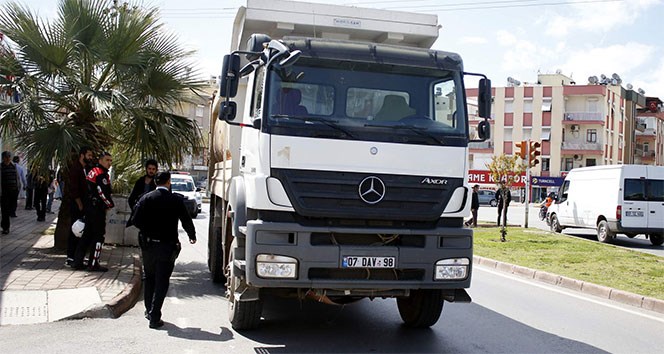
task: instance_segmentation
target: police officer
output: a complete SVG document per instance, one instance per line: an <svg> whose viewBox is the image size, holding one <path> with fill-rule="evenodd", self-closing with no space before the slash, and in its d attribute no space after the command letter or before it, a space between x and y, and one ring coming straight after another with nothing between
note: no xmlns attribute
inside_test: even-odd
<svg viewBox="0 0 664 354"><path fill-rule="evenodd" d="M74 260L72 267L77 270L86 269L83 263L85 254L89 249L90 251L88 270L92 271L105 272L108 268L101 266L99 262L101 249L104 241L106 222L106 214L114 205L112 198L112 188L109 174L108 172L112 163L111 153L103 152L99 157L98 164L89 171L86 177L88 198L85 201L85 229L76 249Z"/></svg>
<svg viewBox="0 0 664 354"><path fill-rule="evenodd" d="M183 227L187 233L191 244L196 243L195 227L182 198L170 192L171 176L168 171L157 173L155 177L157 188L141 197L135 207L132 214L132 222L141 231L144 273L144 298L146 310L146 317L150 321L149 328L158 328L163 325L161 308L168 290L170 277L174 268L175 261L181 249L178 237L178 219L182 222Z"/></svg>

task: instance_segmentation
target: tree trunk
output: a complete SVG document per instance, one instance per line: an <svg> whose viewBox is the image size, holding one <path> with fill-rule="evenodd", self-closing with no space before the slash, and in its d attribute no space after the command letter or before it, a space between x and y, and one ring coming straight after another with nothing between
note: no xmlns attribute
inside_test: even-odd
<svg viewBox="0 0 664 354"><path fill-rule="evenodd" d="M71 231L71 199L69 189L69 171L65 170L62 174L62 181L64 181L64 187L62 191L61 203L58 215L58 219L54 236L54 247L59 250L67 250L69 235Z"/></svg>

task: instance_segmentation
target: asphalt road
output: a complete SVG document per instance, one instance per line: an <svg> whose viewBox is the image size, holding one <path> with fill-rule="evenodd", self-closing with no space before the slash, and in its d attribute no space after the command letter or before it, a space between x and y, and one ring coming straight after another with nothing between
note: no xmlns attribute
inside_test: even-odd
<svg viewBox="0 0 664 354"><path fill-rule="evenodd" d="M207 212L196 219L199 241L196 245L185 244L177 263L164 309L165 325L162 330L150 330L143 315L144 304L140 299L135 307L118 319L89 319L32 325L0 327L0 347L3 353L32 353L36 351L55 353L90 351L102 353L203 353L208 352L237 353L371 353L439 353L443 352L464 353L589 353L602 352L627 353L656 353L664 347L664 321L660 315L562 290L476 267L470 292L474 300L471 304L446 304L441 320L431 329L415 330L403 328L394 300L365 300L343 307L286 299L270 299L266 304L262 324L258 330L239 333L232 330L227 319L227 305L223 286L210 283L206 264ZM185 241L186 235L181 231L181 238Z"/></svg>
<svg viewBox="0 0 664 354"><path fill-rule="evenodd" d="M664 245L660 246L653 246L651 242L642 234L638 235L632 239L628 238L623 234L619 234L613 244L617 246L628 248L637 251L657 255L664 258ZM525 209L524 205L515 203L510 205L508 212L508 224L523 226L525 221ZM537 228L543 230L551 230L545 221L540 220L538 216L539 211L539 207L530 206L528 221L529 228ZM570 228L563 229L563 234L590 240L597 241L596 236L596 231L592 229ZM497 208L486 205L481 205L479 209L478 221L490 221L494 223L497 221Z"/></svg>

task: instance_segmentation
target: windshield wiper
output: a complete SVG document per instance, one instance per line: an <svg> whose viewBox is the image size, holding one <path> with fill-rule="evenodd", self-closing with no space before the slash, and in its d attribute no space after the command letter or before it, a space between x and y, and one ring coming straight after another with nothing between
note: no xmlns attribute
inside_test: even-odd
<svg viewBox="0 0 664 354"><path fill-rule="evenodd" d="M334 129L343 133L350 138L354 138L354 136L347 130L338 125L339 121L335 120L330 120L323 118L307 116L297 116L291 115L277 114L271 116L274 118L284 118L297 120L307 122L307 121L316 122L322 123Z"/></svg>
<svg viewBox="0 0 664 354"><path fill-rule="evenodd" d="M441 145L445 145L444 141L438 137L428 132L426 127L420 127L413 125L402 124L396 125L386 125L368 124L364 124L365 127L375 127L395 129L395 130L400 129L406 129L416 133L417 134L424 137L429 138Z"/></svg>

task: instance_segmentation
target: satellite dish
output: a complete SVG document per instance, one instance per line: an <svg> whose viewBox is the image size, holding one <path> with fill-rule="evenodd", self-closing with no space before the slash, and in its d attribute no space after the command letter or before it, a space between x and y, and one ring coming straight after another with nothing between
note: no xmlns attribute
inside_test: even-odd
<svg viewBox="0 0 664 354"><path fill-rule="evenodd" d="M612 78L616 80L620 80L620 77L617 73L613 73L612 76Z"/></svg>
<svg viewBox="0 0 664 354"><path fill-rule="evenodd" d="M557 69L556 72L556 74L562 74L562 70L561 69Z"/></svg>
<svg viewBox="0 0 664 354"><path fill-rule="evenodd" d="M603 81L604 80L607 78L606 75L602 74L601 73L600 77Z"/></svg>
<svg viewBox="0 0 664 354"><path fill-rule="evenodd" d="M589 83L592 84L596 84L597 82L597 77L595 76L590 76L588 79Z"/></svg>
<svg viewBox="0 0 664 354"><path fill-rule="evenodd" d="M513 82L515 86L518 86L522 83L518 80L514 80Z"/></svg>
<svg viewBox="0 0 664 354"><path fill-rule="evenodd" d="M511 76L507 78L507 82L509 83L513 83L514 81L514 80Z"/></svg>
<svg viewBox="0 0 664 354"><path fill-rule="evenodd" d="M612 85L618 85L618 80L614 78L614 79L611 80Z"/></svg>
<svg viewBox="0 0 664 354"><path fill-rule="evenodd" d="M628 90L632 90L633 89L633 85L629 83L626 85L626 87Z"/></svg>
<svg viewBox="0 0 664 354"><path fill-rule="evenodd" d="M639 89L637 90L639 94L644 95L645 95L645 91L641 88L637 88Z"/></svg>

